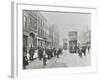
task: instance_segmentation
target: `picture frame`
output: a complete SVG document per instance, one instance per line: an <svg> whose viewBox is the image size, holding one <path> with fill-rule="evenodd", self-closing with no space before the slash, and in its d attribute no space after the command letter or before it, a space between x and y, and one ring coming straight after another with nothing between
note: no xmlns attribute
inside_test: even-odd
<svg viewBox="0 0 100 80"><path fill-rule="evenodd" d="M11 32L12 33L11 37L12 35L11 41L12 39L12 43L11 47L12 45L11 59L12 57L11 62L11 75L13 78L30 77L36 77L54 75L52 76L57 75L61 75L81 73L85 73L96 72L96 64L97 66L96 61L96 54L94 49L93 49L95 45L93 42L94 40L94 34L95 34L94 30L94 26L96 26L96 8L88 7L80 7L68 6L70 5L66 6L52 5L47 5L33 4L29 3L31 4L16 2L12 2L11 7L12 10L11 11L12 16L11 21L11 27L12 25L11 30L12 28ZM91 36L92 34L91 39L91 66L83 67L76 67L60 68L44 69L37 69L27 70L23 70L22 64L23 58L22 60L23 52L23 36L22 38L23 32L23 20L22 13L23 15L23 10L37 10L44 11L61 12L65 12L82 13L87 13L91 14L91 24L90 22L91 30Z"/></svg>

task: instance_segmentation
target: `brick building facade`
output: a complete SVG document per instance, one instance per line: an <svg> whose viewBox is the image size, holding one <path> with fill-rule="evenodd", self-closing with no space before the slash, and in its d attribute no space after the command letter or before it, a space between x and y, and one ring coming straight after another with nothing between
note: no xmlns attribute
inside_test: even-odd
<svg viewBox="0 0 100 80"><path fill-rule="evenodd" d="M29 50L30 47L38 48L36 47L41 47L41 46L45 48L48 47L55 47L59 46L59 32L57 28L58 27L56 27L53 25L51 26L46 19L41 13L40 11L25 10L23 10L23 47L26 47L28 52Z"/></svg>

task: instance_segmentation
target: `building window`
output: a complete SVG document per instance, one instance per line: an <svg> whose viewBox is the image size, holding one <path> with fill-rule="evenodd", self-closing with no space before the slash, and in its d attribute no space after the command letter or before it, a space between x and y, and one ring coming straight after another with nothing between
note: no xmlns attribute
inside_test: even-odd
<svg viewBox="0 0 100 80"><path fill-rule="evenodd" d="M38 29L38 34L40 37L40 26Z"/></svg>
<svg viewBox="0 0 100 80"><path fill-rule="evenodd" d="M38 19L34 18L34 28L37 29L37 20Z"/></svg>
<svg viewBox="0 0 100 80"><path fill-rule="evenodd" d="M28 27L27 26L27 18L28 17L24 16L24 28Z"/></svg>
<svg viewBox="0 0 100 80"><path fill-rule="evenodd" d="M31 28L32 26L32 18L29 18L29 22Z"/></svg>
<svg viewBox="0 0 100 80"><path fill-rule="evenodd" d="M35 23L35 19L33 18L32 25L34 29Z"/></svg>
<svg viewBox="0 0 100 80"><path fill-rule="evenodd" d="M41 27L41 38L43 35L43 31Z"/></svg>

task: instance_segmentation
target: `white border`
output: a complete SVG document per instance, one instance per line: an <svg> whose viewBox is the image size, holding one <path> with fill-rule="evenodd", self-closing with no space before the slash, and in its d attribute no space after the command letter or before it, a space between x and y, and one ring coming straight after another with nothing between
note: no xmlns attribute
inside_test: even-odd
<svg viewBox="0 0 100 80"><path fill-rule="evenodd" d="M55 6L49 5L50 6L44 5L36 5L21 3L13 3L14 5L13 4L14 10L13 9L14 13L13 14L14 18L14 25L13 23L14 28L13 31L14 29L13 35L14 41L13 39L14 43L14 48L13 46L14 51L12 55L13 59L14 59L13 62L14 66L13 64L12 76L15 77L38 77L52 75L63 75L75 73L94 72L96 71L96 54L94 49L95 49L94 45L96 44L93 43L94 41L95 34L94 36L95 28L94 28L96 25L96 9L94 8L77 7L70 7L66 6L68 7ZM41 69L25 70L22 69L22 49L23 51L22 46L22 32L23 34L22 29L22 11L23 9L30 10L38 10L53 11L67 12L71 12L86 13L91 13L91 23L92 35L92 39L91 43L92 41L91 47L92 45L91 62L92 62L90 67L85 67L69 68L65 68L49 69Z"/></svg>

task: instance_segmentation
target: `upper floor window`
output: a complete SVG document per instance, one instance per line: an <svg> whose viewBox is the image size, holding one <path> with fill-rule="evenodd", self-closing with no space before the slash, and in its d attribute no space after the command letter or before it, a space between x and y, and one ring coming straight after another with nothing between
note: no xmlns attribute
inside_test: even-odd
<svg viewBox="0 0 100 80"><path fill-rule="evenodd" d="M33 26L36 30L37 28L37 19L35 18L33 18Z"/></svg>
<svg viewBox="0 0 100 80"><path fill-rule="evenodd" d="M29 20L29 24L31 28L32 26L32 18L30 16Z"/></svg>
<svg viewBox="0 0 100 80"><path fill-rule="evenodd" d="M27 26L27 18L28 17L24 16L24 28L28 27Z"/></svg>

